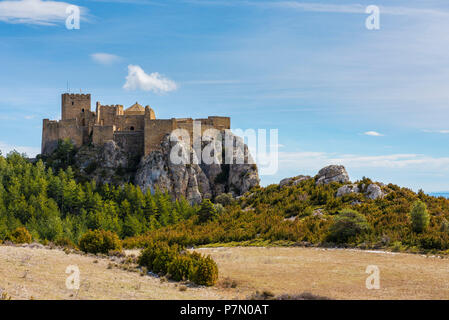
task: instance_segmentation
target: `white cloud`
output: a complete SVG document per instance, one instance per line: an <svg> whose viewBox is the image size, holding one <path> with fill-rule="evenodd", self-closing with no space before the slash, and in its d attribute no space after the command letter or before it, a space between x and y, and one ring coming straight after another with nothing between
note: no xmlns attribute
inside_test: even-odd
<svg viewBox="0 0 449 320"><path fill-rule="evenodd" d="M367 14L365 12L367 5L355 4L337 4L319 3L295 1L232 1L228 0L220 1L190 0L185 1L192 4L203 5L234 6L248 6L274 8L296 10L308 12L336 13ZM422 8L416 8L400 6L379 6L381 14L402 15L428 15L445 17L449 16L449 12L442 10Z"/></svg>
<svg viewBox="0 0 449 320"><path fill-rule="evenodd" d="M55 1L31 0L26 0L12 1L0 1L0 21L11 23L37 24L38 25L54 25L57 23L63 22L67 19L68 15L66 12L66 8L71 5L70 3ZM82 14L88 11L84 7L79 7Z"/></svg>
<svg viewBox="0 0 449 320"><path fill-rule="evenodd" d="M41 152L40 148L27 146L13 146L1 141L0 142L0 151L1 151L3 155L7 155L10 152L15 150L16 151L20 153L24 153L29 157L34 157Z"/></svg>
<svg viewBox="0 0 449 320"><path fill-rule="evenodd" d="M368 131L363 134L365 135L372 136L381 137L379 136L384 136L384 135L378 132L374 131Z"/></svg>
<svg viewBox="0 0 449 320"><path fill-rule="evenodd" d="M118 56L113 54L105 53L95 53L90 55L93 60L98 63L106 65L112 64L116 62L120 61L121 57Z"/></svg>
<svg viewBox="0 0 449 320"><path fill-rule="evenodd" d="M156 93L162 93L172 91L177 89L177 84L173 81L161 75L157 72L154 72L148 75L140 66L134 65L128 65L128 74L126 78L126 82L123 87L124 89L129 90L135 90L152 91Z"/></svg>
<svg viewBox="0 0 449 320"><path fill-rule="evenodd" d="M449 130L422 130L423 132L430 133L436 133L445 134L449 134Z"/></svg>

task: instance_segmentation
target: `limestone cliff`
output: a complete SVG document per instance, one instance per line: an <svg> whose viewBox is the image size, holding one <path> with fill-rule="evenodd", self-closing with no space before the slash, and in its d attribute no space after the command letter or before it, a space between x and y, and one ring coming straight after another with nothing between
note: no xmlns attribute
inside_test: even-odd
<svg viewBox="0 0 449 320"><path fill-rule="evenodd" d="M75 162L81 177L88 179L93 179L100 183L122 184L128 182L133 182L141 187L145 192L148 188L153 192L157 189L167 192L176 198L183 196L190 201L196 203L200 202L205 198L212 198L222 193L231 193L235 196L240 196L255 186L259 185L259 178L256 164L220 164L220 162L209 164L202 163L198 164L198 156L192 147L180 141L172 142L167 134L162 141L160 150L152 152L148 155L139 159L135 159L125 152L113 140L105 142L103 146L82 146L75 155ZM240 138L233 135L235 148L233 154L234 159L238 152L242 152L249 163L253 162L247 147ZM187 164L175 164L170 159L170 155L176 146L177 152L185 157ZM203 151L206 143L202 143Z"/></svg>
<svg viewBox="0 0 449 320"><path fill-rule="evenodd" d="M169 193L175 197L183 196L192 202L199 202L204 198L211 198L223 193L231 193L235 196L241 195L248 191L253 187L259 184L259 178L256 164L222 164L217 163L207 164L204 163L198 164L198 156L192 147L180 141L174 142L170 140L167 134L161 144L161 151L153 151L140 162L135 179L135 183L145 190L150 189L152 192L158 188ZM233 154L234 159L238 152L244 152L250 163L252 159L248 152L248 148L243 144L241 139L234 136L237 140ZM175 164L170 159L170 154L176 151L181 155L188 164ZM221 155L214 155L216 158L221 157Z"/></svg>

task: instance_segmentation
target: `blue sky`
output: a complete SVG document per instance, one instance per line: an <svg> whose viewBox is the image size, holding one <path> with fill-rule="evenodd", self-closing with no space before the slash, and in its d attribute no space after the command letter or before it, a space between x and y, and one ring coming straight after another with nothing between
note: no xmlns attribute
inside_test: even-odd
<svg viewBox="0 0 449 320"><path fill-rule="evenodd" d="M14 148L32 155L40 151L42 118L60 119L60 94L66 90L68 80L72 92L92 93L92 103L132 105L135 101L152 106L158 118L185 117L201 118L210 115L230 115L232 128L279 129L279 170L275 175L261 176L263 185L277 182L284 177L302 174L314 175L323 166L333 163L344 164L353 180L366 176L378 181L391 182L417 190L434 191L449 190L449 4L446 0L410 1L235 1L231 0L211 1L200 0L180 1L55 1L26 0L22 1L0 1L0 149L5 153ZM82 8L80 30L68 30L65 26L66 15L60 7L69 3ZM380 30L367 30L365 7L376 4L380 9ZM124 88L130 65L139 67L132 84Z"/></svg>

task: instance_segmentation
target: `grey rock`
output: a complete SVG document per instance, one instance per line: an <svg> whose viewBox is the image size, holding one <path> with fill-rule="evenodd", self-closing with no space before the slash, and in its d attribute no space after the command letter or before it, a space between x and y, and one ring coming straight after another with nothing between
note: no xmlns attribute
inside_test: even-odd
<svg viewBox="0 0 449 320"><path fill-rule="evenodd" d="M353 193L359 193L359 189L357 185L358 184L350 184L340 187L337 191L336 197L341 197L348 194Z"/></svg>
<svg viewBox="0 0 449 320"><path fill-rule="evenodd" d="M382 191L381 187L376 184L370 184L367 188L365 194L368 198L374 200L379 198L383 198L385 195Z"/></svg>
<svg viewBox="0 0 449 320"><path fill-rule="evenodd" d="M244 164L234 164L221 165L218 160L211 164L199 163L195 150L181 141L170 141L168 134L163 140L160 151L153 151L141 161L136 173L135 182L145 191L149 189L152 193L157 189L167 192L176 198L183 196L192 203L199 203L205 198L210 198L219 194L229 192L235 197L240 196L249 191L252 187L256 186L260 183L256 165L248 163ZM243 152L250 163L252 161L247 146L236 139L236 143L241 146L241 150L234 150L233 156L236 157L238 152ZM187 164L174 164L170 159L170 154L177 151ZM223 172L226 168L227 172Z"/></svg>
<svg viewBox="0 0 449 320"><path fill-rule="evenodd" d="M299 175L299 176L288 178L282 179L279 184L280 188L282 188L286 186L295 186L299 184L303 181L306 180L311 179L311 177L309 176Z"/></svg>
<svg viewBox="0 0 449 320"><path fill-rule="evenodd" d="M340 197L352 193L362 193L368 198L373 200L384 197L385 195L382 191L381 187L379 185L375 184L371 184L366 187L363 185L359 188L357 184L350 184L340 187L337 191L336 197Z"/></svg>
<svg viewBox="0 0 449 320"><path fill-rule="evenodd" d="M334 182L346 183L350 181L348 173L346 171L345 167L340 165L331 165L324 168L319 171L316 177L316 183L319 184L328 184Z"/></svg>

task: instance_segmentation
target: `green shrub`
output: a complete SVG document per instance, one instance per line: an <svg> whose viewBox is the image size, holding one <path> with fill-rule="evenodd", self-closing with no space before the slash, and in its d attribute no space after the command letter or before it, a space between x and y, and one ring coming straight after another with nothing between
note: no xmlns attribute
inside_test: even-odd
<svg viewBox="0 0 449 320"><path fill-rule="evenodd" d="M215 262L209 257L204 257L199 253L182 252L180 247L176 245L169 246L167 243L157 242L157 243L148 245L142 252L138 259L139 266L145 267L153 272L168 276L168 278L179 281L189 280L197 284L211 286L216 283L218 276L218 268Z"/></svg>
<svg viewBox="0 0 449 320"><path fill-rule="evenodd" d="M413 205L411 212L410 210L410 215L412 227L412 230L418 233L422 232L428 227L430 218L429 215L426 204L424 202L420 201L416 201Z"/></svg>
<svg viewBox="0 0 449 320"><path fill-rule="evenodd" d="M343 209L336 217L333 223L329 229L329 233L327 239L332 242L338 243L342 243L347 242L351 238L357 235L370 230L370 226L367 222L365 216L361 214L354 210L348 209Z"/></svg>
<svg viewBox="0 0 449 320"><path fill-rule="evenodd" d="M168 273L171 279L178 281L182 281L187 280L192 277L194 270L194 264L192 258L188 255L179 255L174 258L171 262L168 267Z"/></svg>
<svg viewBox="0 0 449 320"><path fill-rule="evenodd" d="M11 234L11 241L17 244L27 243L31 243L32 241L32 237L31 235L25 227L17 227Z"/></svg>
<svg viewBox="0 0 449 320"><path fill-rule="evenodd" d="M55 241L55 245L62 247L73 249L77 248L76 247L76 246L70 239L66 238L60 238Z"/></svg>
<svg viewBox="0 0 449 320"><path fill-rule="evenodd" d="M200 285L213 286L216 282L218 278L218 268L215 262L210 256L205 257L201 257L196 261L195 269L191 280L195 283Z"/></svg>
<svg viewBox="0 0 449 320"><path fill-rule="evenodd" d="M119 238L114 232L102 230L90 230L83 235L80 240L79 246L82 251L95 254L100 253L106 254L110 251L114 251L121 250L122 246Z"/></svg>
<svg viewBox="0 0 449 320"><path fill-rule="evenodd" d="M232 204L234 200L232 194L230 193L223 193L215 197L215 203L222 204L220 205L226 206Z"/></svg>
<svg viewBox="0 0 449 320"><path fill-rule="evenodd" d="M419 243L422 248L432 250L430 249L435 249L439 250L446 249L442 239L435 235L422 235L419 239Z"/></svg>
<svg viewBox="0 0 449 320"><path fill-rule="evenodd" d="M217 217L217 212L212 202L208 199L204 199L201 204L201 207L198 213L199 217L199 222L202 223L212 220Z"/></svg>

